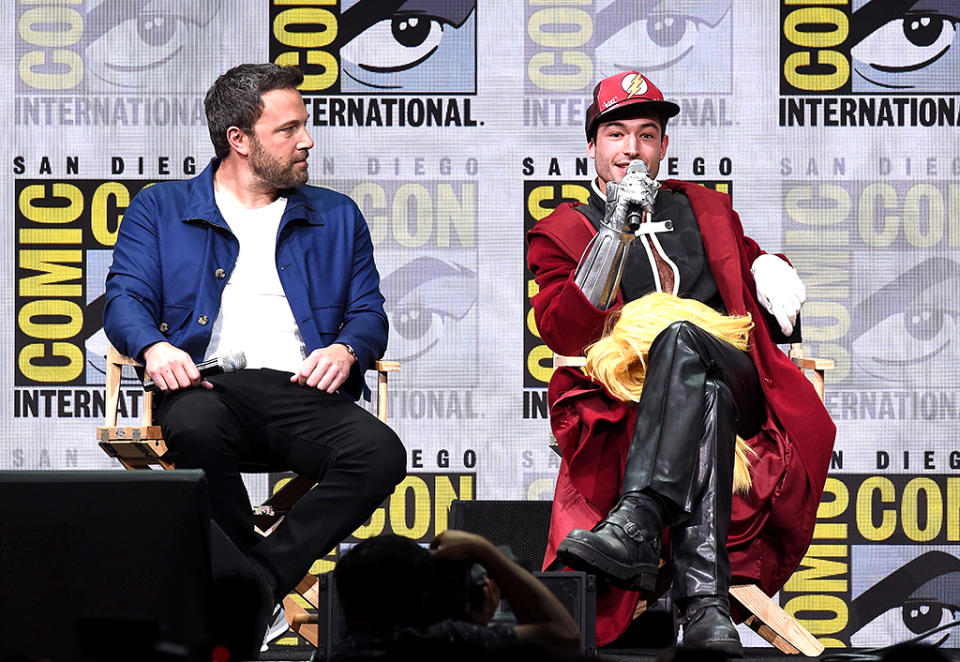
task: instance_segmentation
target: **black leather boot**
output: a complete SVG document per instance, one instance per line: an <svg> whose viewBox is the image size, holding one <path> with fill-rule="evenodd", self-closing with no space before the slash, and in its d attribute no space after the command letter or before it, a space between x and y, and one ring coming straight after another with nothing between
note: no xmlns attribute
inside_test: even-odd
<svg viewBox="0 0 960 662"><path fill-rule="evenodd" d="M687 649L706 650L721 652L730 657L742 657L743 652L738 632L732 621L729 610L729 601L727 597L712 596L687 599L683 606L678 605L680 612L680 624L683 629L682 647Z"/></svg>
<svg viewBox="0 0 960 662"><path fill-rule="evenodd" d="M729 656L742 656L742 649L738 633L730 616L729 604L730 566L726 543L731 511L734 456L736 413L730 390L723 382L708 379L705 388L705 412L695 484L696 507L688 520L671 529L671 544L674 578L673 597L680 611L683 647L721 652Z"/></svg>
<svg viewBox="0 0 960 662"><path fill-rule="evenodd" d="M663 518L658 504L652 497L638 492L632 492L623 495L615 508L591 531L576 529L570 532L558 547L557 556L571 568L596 573L614 585L626 589L651 591L655 588L660 558L660 534L663 524Z"/></svg>

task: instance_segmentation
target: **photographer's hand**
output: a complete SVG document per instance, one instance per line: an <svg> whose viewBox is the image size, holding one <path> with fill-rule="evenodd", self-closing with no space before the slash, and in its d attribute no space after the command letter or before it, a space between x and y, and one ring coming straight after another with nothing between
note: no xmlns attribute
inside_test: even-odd
<svg viewBox="0 0 960 662"><path fill-rule="evenodd" d="M494 545L483 537L462 531L448 529L437 536L430 544L436 557L454 560L468 560L482 565L489 575L499 586L518 620L516 631L519 640L543 643L574 649L579 645L580 633L578 626L562 604L545 585L534 576L499 552Z"/></svg>

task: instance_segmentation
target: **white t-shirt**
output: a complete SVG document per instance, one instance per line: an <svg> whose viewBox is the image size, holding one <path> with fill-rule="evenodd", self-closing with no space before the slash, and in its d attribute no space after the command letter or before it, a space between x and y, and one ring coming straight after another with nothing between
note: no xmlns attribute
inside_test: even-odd
<svg viewBox="0 0 960 662"><path fill-rule="evenodd" d="M218 208L240 244L239 255L223 291L220 308L205 355L205 359L237 351L245 352L248 368L270 368L294 372L298 370L306 356L306 349L281 284L276 267L276 239L278 227L287 202L283 196L264 207L249 209L225 191L215 191L215 198Z"/></svg>

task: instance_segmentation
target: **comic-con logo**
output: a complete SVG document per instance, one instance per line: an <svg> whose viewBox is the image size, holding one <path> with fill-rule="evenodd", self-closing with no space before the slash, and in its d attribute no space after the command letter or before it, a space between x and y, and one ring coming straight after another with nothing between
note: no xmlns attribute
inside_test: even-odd
<svg viewBox="0 0 960 662"><path fill-rule="evenodd" d="M183 93L185 82L200 81L206 86L212 78L196 68L209 61L210 44L216 29L213 21L222 4L215 0L171 0L163 2L129 2L125 0L89 0L68 3L54 0L16 0L15 49L18 93L111 93L145 91ZM186 69L191 75L183 76Z"/></svg>
<svg viewBox="0 0 960 662"><path fill-rule="evenodd" d="M398 388L391 388L391 419L472 419L480 416L473 388L478 382L481 318L479 310L478 182L471 180L401 180L379 179L340 187L357 203L369 226L390 332L385 358L402 362L403 376ZM371 177L380 173L383 166L378 158L369 158L367 172Z"/></svg>
<svg viewBox="0 0 960 662"><path fill-rule="evenodd" d="M14 417L102 417L105 358L108 344L103 331L104 283L121 219L130 201L149 181L72 180L59 181L41 180L15 180L16 209L14 213L16 274L14 336ZM139 405L139 389L122 392L119 405L122 415L133 415Z"/></svg>
<svg viewBox="0 0 960 662"><path fill-rule="evenodd" d="M955 98L925 96L960 93L960 39L957 35L960 22L960 6L950 0L805 0L801 2L781 0L780 92L782 96L780 102L780 126L955 126L960 120L960 105Z"/></svg>
<svg viewBox="0 0 960 662"><path fill-rule="evenodd" d="M810 1L801 3L784 0L781 6L782 30L781 53L782 68L781 93L788 94L851 93L856 94L949 93L960 91L960 41L957 37L960 8L957 3L940 0L875 0L846 2Z"/></svg>
<svg viewBox="0 0 960 662"><path fill-rule="evenodd" d="M526 38L524 44L527 88L530 93L566 93L587 94L599 79L625 70L636 70L650 75L660 87L674 94L723 93L732 91L732 1L718 0L693 3L668 3L651 0L618 0L574 6L562 0L529 0L526 4Z"/></svg>
<svg viewBox="0 0 960 662"><path fill-rule="evenodd" d="M270 59L279 64L297 66L305 73L305 80L301 89L304 94L418 94L422 93L473 94L476 90L476 0L345 0L325 2L296 2L273 0L271 7Z"/></svg>
<svg viewBox="0 0 960 662"><path fill-rule="evenodd" d="M471 116L470 99L419 95L472 95L476 94L477 48L476 0L331 0L323 1L271 0L270 12L269 57L276 64L297 66L305 77L300 89L307 98L314 126L476 126L479 122Z"/></svg>
<svg viewBox="0 0 960 662"><path fill-rule="evenodd" d="M827 479L811 543L799 567L779 593L784 610L791 614L827 647L859 647L889 645L921 635L923 644L951 648L957 647L960 576L960 523L957 506L960 495L960 477L936 475L920 476L913 474L838 474Z"/></svg>
<svg viewBox="0 0 960 662"><path fill-rule="evenodd" d="M833 388L827 390L827 406L837 419L954 420L957 416L956 388L960 374L960 354L956 348L959 313L955 292L960 280L960 265L955 256L960 234L951 219L960 201L960 186L949 180L887 180L881 181L783 181L783 206L784 250L806 282L808 300L804 308L804 340L812 356L833 359L837 368L828 376Z"/></svg>

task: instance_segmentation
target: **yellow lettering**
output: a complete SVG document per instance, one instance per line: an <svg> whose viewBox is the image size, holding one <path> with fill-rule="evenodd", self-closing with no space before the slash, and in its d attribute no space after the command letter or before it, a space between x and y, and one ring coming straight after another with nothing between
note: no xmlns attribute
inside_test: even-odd
<svg viewBox="0 0 960 662"><path fill-rule="evenodd" d="M78 187L63 183L55 183L51 185L28 185L22 189L18 203L20 211L27 219L39 223L70 223L77 219L83 211L84 203L82 194ZM51 198L46 196L47 186L50 186ZM66 206L57 204L64 200L68 202ZM36 201L43 201L46 205L36 205Z"/></svg>
<svg viewBox="0 0 960 662"><path fill-rule="evenodd" d="M82 250L56 250L47 249L43 250L19 250L19 268L40 272L35 275L19 279L19 296L30 297L82 297L82 284L83 272L80 267L67 266L63 263L82 264ZM67 284L70 280L75 282Z"/></svg>
<svg viewBox="0 0 960 662"><path fill-rule="evenodd" d="M474 247L476 243L476 227L475 220L477 216L476 206L477 190L476 184L471 182L462 183L459 197L455 194L451 185L447 183L438 184L436 190L436 223L437 233L436 240L437 246L447 247L451 246L451 225L455 230L459 245L465 247Z"/></svg>
<svg viewBox="0 0 960 662"><path fill-rule="evenodd" d="M51 354L47 354L48 345L43 343L34 343L24 346L18 356L18 367L21 374L32 381L46 383L61 383L70 381L76 378L81 374L84 363L83 355L79 348L69 343L61 342L54 342L49 345ZM65 359L65 363L60 365L39 364L35 362L39 359Z"/></svg>
<svg viewBox="0 0 960 662"><path fill-rule="evenodd" d="M549 382L553 369L552 361L553 355L552 351L545 345L539 345L532 350L527 358L527 368L532 377L540 381L545 383Z"/></svg>
<svg viewBox="0 0 960 662"><path fill-rule="evenodd" d="M941 530L943 518L943 504L942 495L938 486L931 478L919 477L910 480L905 487L901 499L901 521L906 536L913 541L922 542L928 542L937 537ZM920 504L919 495L922 491L925 497L926 509L924 513L926 528L920 528Z"/></svg>
<svg viewBox="0 0 960 662"><path fill-rule="evenodd" d="M423 538L429 530L431 520L430 495L427 485L421 477L409 474L398 486L390 498L390 522L392 531L397 534L417 540ZM410 513L407 507L407 491L412 492L413 500L413 525L407 525Z"/></svg>
<svg viewBox="0 0 960 662"><path fill-rule="evenodd" d="M45 299L27 302L20 310L18 314L18 326L27 335L33 338L48 339L61 339L73 337L81 330L83 321L83 312L79 305L69 300L51 299ZM58 322L51 321L35 322L35 318L54 318L66 320Z"/></svg>
<svg viewBox="0 0 960 662"><path fill-rule="evenodd" d="M590 15L580 9L553 7L536 11L531 16L527 25L528 36L535 44L548 48L567 48L584 46L590 39L593 32L593 24ZM543 30L544 26L552 26L551 30ZM576 29L571 30L565 29L571 26Z"/></svg>
<svg viewBox="0 0 960 662"><path fill-rule="evenodd" d="M829 578L833 576L846 574L849 564L845 561L832 561L821 557L848 558L848 545L833 545L811 544L797 571L792 574L783 589L790 592L831 592L835 593L847 591L848 582L846 578Z"/></svg>
<svg viewBox="0 0 960 662"><path fill-rule="evenodd" d="M114 246L123 215L117 212L117 208L125 208L129 205L130 199L129 191L123 184L116 182L107 182L97 187L91 200L91 227L94 237L101 245L109 247Z"/></svg>
<svg viewBox="0 0 960 662"><path fill-rule="evenodd" d="M392 212L392 226L394 237L401 246L412 248L423 246L431 237L433 226L431 218L432 208L432 201L429 193L424 186L417 184L404 184L397 191L394 197ZM413 224L411 229L411 220Z"/></svg>
<svg viewBox="0 0 960 662"><path fill-rule="evenodd" d="M833 73L827 74L802 74L797 70L811 65L810 51L800 51L790 54L784 61L784 75L789 84L798 89L813 91L828 91L838 89L846 83L850 74L850 65L846 58L840 53L832 50L816 51L818 58L818 64L833 66Z"/></svg>
<svg viewBox="0 0 960 662"><path fill-rule="evenodd" d="M807 7L792 11L786 18L784 25L784 36L792 43L801 47L819 49L830 48L843 43L849 32L849 22L847 17L841 10L823 7ZM814 27L825 26L832 26L832 30L826 31L809 29L799 30L800 26Z"/></svg>
<svg viewBox="0 0 960 662"><path fill-rule="evenodd" d="M881 509L882 517L880 526L873 525L874 519L873 504L875 492L879 496L879 500L883 503L894 503L896 499L894 484L887 478L882 476L872 476L863 481L857 493L856 512L858 530L864 538L871 541L879 541L887 539L894 533L896 525L896 515L893 508Z"/></svg>
<svg viewBox="0 0 960 662"><path fill-rule="evenodd" d="M338 25L336 16L330 10L302 7L284 10L275 17L273 25L273 33L277 40L283 44L297 49L312 49L325 47L333 42L338 32ZM287 29L292 25L321 25L323 29L312 31L305 31L301 30L293 31Z"/></svg>
<svg viewBox="0 0 960 662"><path fill-rule="evenodd" d="M435 483L434 506L434 536L448 528L448 518L450 506L453 500L474 500L474 475L459 475L459 491L455 490L449 476L441 475L436 477Z"/></svg>

